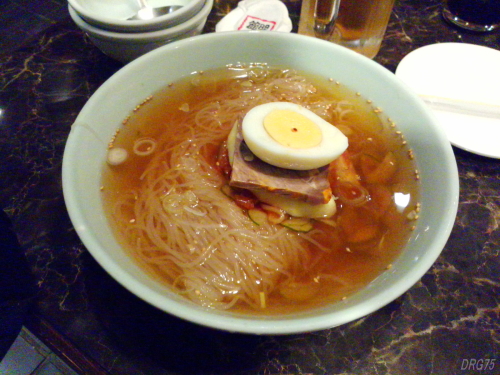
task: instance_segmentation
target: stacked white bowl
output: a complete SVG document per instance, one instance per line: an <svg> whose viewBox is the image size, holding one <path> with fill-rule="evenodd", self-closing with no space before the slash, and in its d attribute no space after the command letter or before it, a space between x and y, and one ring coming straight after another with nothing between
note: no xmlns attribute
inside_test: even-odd
<svg viewBox="0 0 500 375"><path fill-rule="evenodd" d="M181 6L180 8L170 13L150 19L130 20L141 8L138 0L68 0L69 13L76 25L87 34L90 40L105 54L121 62L126 63L158 47L171 42L200 34L204 27L208 16L213 6L214 0L147 0L150 7L157 8L168 6Z"/></svg>

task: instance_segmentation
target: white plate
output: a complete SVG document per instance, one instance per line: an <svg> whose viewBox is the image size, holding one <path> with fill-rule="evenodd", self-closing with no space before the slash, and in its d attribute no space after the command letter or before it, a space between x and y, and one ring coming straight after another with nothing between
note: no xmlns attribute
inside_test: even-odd
<svg viewBox="0 0 500 375"><path fill-rule="evenodd" d="M396 75L414 90L431 107L439 122L444 128L450 141L453 145L473 153L494 158L500 158L500 51L490 48L476 45L461 43L442 43L425 46L413 51L403 58L396 70Z"/></svg>

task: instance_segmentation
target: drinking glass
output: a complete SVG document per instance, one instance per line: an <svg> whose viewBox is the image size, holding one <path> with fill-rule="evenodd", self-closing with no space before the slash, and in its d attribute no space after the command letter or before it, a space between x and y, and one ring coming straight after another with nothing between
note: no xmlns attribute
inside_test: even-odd
<svg viewBox="0 0 500 375"><path fill-rule="evenodd" d="M500 0L446 0L443 9L443 15L445 19L454 24L465 29L482 32L488 32L500 27Z"/></svg>
<svg viewBox="0 0 500 375"><path fill-rule="evenodd" d="M370 58L375 57L378 52L385 33L395 0L303 0L299 24L299 33L331 41L356 51Z"/></svg>

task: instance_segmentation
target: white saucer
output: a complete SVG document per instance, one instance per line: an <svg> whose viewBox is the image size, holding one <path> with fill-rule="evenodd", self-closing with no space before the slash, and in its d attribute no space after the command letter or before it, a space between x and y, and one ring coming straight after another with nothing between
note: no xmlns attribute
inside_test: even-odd
<svg viewBox="0 0 500 375"><path fill-rule="evenodd" d="M444 128L451 143L455 146L473 153L494 158L500 158L500 51L490 48L476 45L461 43L441 43L422 47L413 51L403 58L396 70L396 75L414 90L432 109L439 122Z"/></svg>

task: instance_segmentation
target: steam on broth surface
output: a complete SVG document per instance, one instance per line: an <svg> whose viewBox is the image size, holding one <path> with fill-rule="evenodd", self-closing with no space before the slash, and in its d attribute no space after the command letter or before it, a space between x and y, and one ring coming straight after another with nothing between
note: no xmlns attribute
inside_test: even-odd
<svg viewBox="0 0 500 375"><path fill-rule="evenodd" d="M204 306L240 312L273 314L292 313L344 298L363 287L389 267L408 239L418 214L418 181L411 151L393 123L367 99L330 79L260 64L252 64L196 73L167 87L146 100L132 112L110 144L110 149L125 149L129 157L120 165L105 165L102 192L106 210L119 240L139 263L152 274L189 299ZM248 211L224 189L229 180L221 165L221 148L235 122L256 105L280 101L300 104L337 127L349 138L348 150L329 166L329 179L337 206L337 213L329 219L307 219L308 230L293 230L272 220L256 223L249 218ZM273 219L272 207L256 203Z"/></svg>

